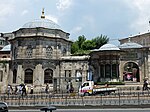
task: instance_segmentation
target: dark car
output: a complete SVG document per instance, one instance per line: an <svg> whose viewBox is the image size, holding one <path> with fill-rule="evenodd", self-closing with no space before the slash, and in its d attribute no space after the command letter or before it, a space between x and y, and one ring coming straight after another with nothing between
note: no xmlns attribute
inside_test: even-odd
<svg viewBox="0 0 150 112"><path fill-rule="evenodd" d="M0 102L0 112L8 112L8 107L7 103L3 102Z"/></svg>

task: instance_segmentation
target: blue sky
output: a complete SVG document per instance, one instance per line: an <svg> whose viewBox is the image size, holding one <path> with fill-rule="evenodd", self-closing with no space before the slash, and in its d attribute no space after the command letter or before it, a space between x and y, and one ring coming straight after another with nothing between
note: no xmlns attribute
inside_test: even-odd
<svg viewBox="0 0 150 112"><path fill-rule="evenodd" d="M107 35L110 39L110 43L117 44L119 44L117 40L123 38L125 38L131 35L136 35L140 33L143 33L148 32L149 28L150 13L150 0L0 0L0 32L11 32L17 30L23 26L26 23L35 19L36 19L40 18L42 9L43 7L45 10L45 15L47 19L50 19L57 23L57 24L61 26L62 30L66 31L66 32L70 33L70 39L73 40L77 40L78 36L83 35L88 39L91 39L102 34Z"/></svg>

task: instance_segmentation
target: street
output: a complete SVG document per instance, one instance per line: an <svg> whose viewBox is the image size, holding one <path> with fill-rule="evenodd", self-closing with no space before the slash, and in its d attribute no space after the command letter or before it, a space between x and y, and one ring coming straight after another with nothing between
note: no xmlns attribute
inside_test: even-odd
<svg viewBox="0 0 150 112"><path fill-rule="evenodd" d="M142 109L143 108L139 109L58 109L52 112L150 112L150 108ZM37 110L10 110L10 112L41 112L43 111Z"/></svg>

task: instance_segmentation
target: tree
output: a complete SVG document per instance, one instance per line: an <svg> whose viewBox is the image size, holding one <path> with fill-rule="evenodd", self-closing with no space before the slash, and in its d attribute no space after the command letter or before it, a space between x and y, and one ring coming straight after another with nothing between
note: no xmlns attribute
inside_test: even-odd
<svg viewBox="0 0 150 112"><path fill-rule="evenodd" d="M106 35L104 35L100 34L102 35L95 37L97 38L92 39L93 43L94 41L96 45L95 49L98 49L103 45L107 43L108 43L109 39Z"/></svg>
<svg viewBox="0 0 150 112"><path fill-rule="evenodd" d="M84 41L86 41L86 39L84 35L80 36L79 36L77 41L79 48L80 50L81 48L81 47Z"/></svg>
<svg viewBox="0 0 150 112"><path fill-rule="evenodd" d="M77 43L77 41L73 43L71 47L71 53L74 54L79 51L78 41Z"/></svg>
<svg viewBox="0 0 150 112"><path fill-rule="evenodd" d="M83 42L81 48L84 50L90 50L95 48L96 47L96 43L95 42L90 40L87 40Z"/></svg>
<svg viewBox="0 0 150 112"><path fill-rule="evenodd" d="M85 36L83 35L78 37L78 40L73 43L71 47L71 53L74 55L82 55L89 54L90 53L92 49L98 49L103 45L107 43L108 43L109 39L107 36L100 34L102 35L98 36L95 38L91 40L86 40Z"/></svg>

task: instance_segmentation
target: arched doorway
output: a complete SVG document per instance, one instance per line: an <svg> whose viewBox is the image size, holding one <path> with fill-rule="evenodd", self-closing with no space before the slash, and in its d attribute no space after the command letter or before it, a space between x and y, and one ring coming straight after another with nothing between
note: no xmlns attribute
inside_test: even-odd
<svg viewBox="0 0 150 112"><path fill-rule="evenodd" d="M51 83L49 84L53 83L53 70L49 69L46 69L44 72L44 83Z"/></svg>
<svg viewBox="0 0 150 112"><path fill-rule="evenodd" d="M33 70L31 69L26 69L25 72L24 82L30 84L34 83L33 82Z"/></svg>
<svg viewBox="0 0 150 112"><path fill-rule="evenodd" d="M139 71L139 67L136 63L132 62L127 62L124 66L123 79L125 81L129 81L140 82L140 76Z"/></svg>

